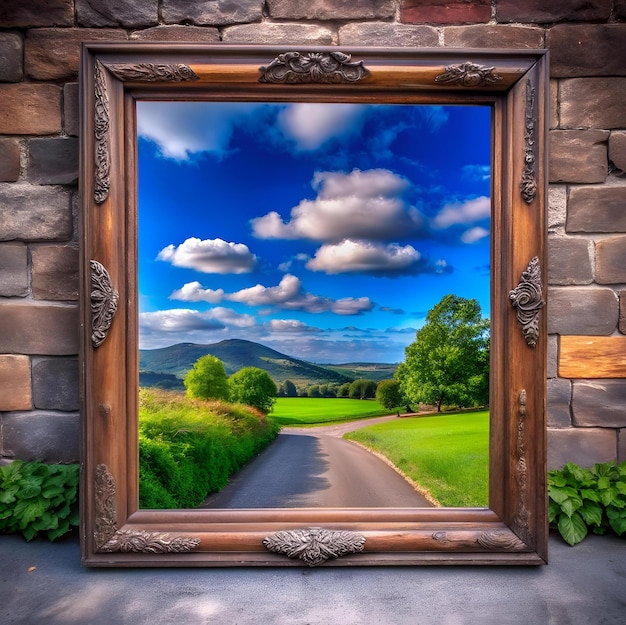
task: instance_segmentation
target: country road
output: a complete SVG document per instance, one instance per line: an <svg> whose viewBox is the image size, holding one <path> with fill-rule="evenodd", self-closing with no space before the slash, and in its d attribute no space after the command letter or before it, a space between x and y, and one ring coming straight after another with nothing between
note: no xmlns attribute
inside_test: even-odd
<svg viewBox="0 0 626 625"><path fill-rule="evenodd" d="M430 503L393 469L378 457L352 442L341 439L344 433L372 424L398 418L390 416L361 420L357 422L311 428L284 428L273 443L235 475L229 484L221 491L208 497L201 508L248 508L349 507L431 507Z"/></svg>

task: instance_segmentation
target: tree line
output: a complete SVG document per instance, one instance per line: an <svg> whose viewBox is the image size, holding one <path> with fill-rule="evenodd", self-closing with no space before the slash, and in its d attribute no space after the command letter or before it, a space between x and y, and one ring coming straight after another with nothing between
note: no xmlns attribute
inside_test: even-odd
<svg viewBox="0 0 626 625"><path fill-rule="evenodd" d="M299 388L290 380L285 380L278 387L266 371L255 367L246 367L227 377L222 361L211 355L202 356L183 380L189 397L209 399L213 398L255 406L267 414L271 411L277 397L333 397L357 399L375 399L388 410L425 404L436 406L439 413L444 405L463 407L487 405L489 400L489 361L490 357L489 320L483 317L479 303L474 299L467 299L453 295L447 295L427 313L425 325L417 331L415 340L405 350L405 360L398 366L394 378L377 383L373 380L359 379L341 384L313 384Z"/></svg>

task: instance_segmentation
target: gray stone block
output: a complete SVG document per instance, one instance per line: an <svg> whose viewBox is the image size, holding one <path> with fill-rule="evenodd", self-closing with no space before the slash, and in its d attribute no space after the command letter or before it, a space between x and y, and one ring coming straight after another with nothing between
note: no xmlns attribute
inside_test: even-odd
<svg viewBox="0 0 626 625"><path fill-rule="evenodd" d="M587 467L591 467L596 463L602 463L616 460L617 442L617 430L606 428L548 428L547 436L548 446L547 462L549 470L562 467L565 463L572 462Z"/></svg>
<svg viewBox="0 0 626 625"><path fill-rule="evenodd" d="M14 33L0 33L0 81L5 82L18 82L22 80L23 74L23 42L21 37Z"/></svg>
<svg viewBox="0 0 626 625"><path fill-rule="evenodd" d="M80 418L78 413L68 413L37 411L27 412L10 412L0 415L2 456L27 461L40 460L50 463L73 463L80 461L79 447L80 425Z"/></svg>
<svg viewBox="0 0 626 625"><path fill-rule="evenodd" d="M571 189L569 197L566 228L568 233L621 233L626 232L626 186L619 185L611 186L605 185L597 186L577 187Z"/></svg>
<svg viewBox="0 0 626 625"><path fill-rule="evenodd" d="M571 414L570 410L572 387L571 381L566 379L555 378L547 380L547 419L548 427L567 427L571 426Z"/></svg>
<svg viewBox="0 0 626 625"><path fill-rule="evenodd" d="M72 223L69 194L66 190L56 187L43 187L31 185L5 183L0 185L0 241L22 240L27 241L50 240L68 240L72 235Z"/></svg>
<svg viewBox="0 0 626 625"><path fill-rule="evenodd" d="M39 184L74 184L78 178L78 138L54 138L36 138L28 141L29 157L27 176L30 181Z"/></svg>
<svg viewBox="0 0 626 625"><path fill-rule="evenodd" d="M550 182L598 183L606 180L608 170L607 142L610 132L601 130L552 130L549 139L550 147L549 170Z"/></svg>
<svg viewBox="0 0 626 625"><path fill-rule="evenodd" d="M73 24L74 18L74 0L46 0L44 8L40 0L4 0L0 5L0 23L3 28L23 27L28 28L46 26L69 26Z"/></svg>
<svg viewBox="0 0 626 625"><path fill-rule="evenodd" d="M23 243L16 242L0 244L0 296L7 297L25 297L28 293L28 287L27 248Z"/></svg>
<svg viewBox="0 0 626 625"><path fill-rule="evenodd" d="M557 377L558 365L558 336L554 335L548 336L547 349L547 375L548 379Z"/></svg>
<svg viewBox="0 0 626 625"><path fill-rule="evenodd" d="M592 258L593 254L593 243L585 239L570 237L551 237L548 242L548 282L552 285L578 285L589 284L593 282Z"/></svg>
<svg viewBox="0 0 626 625"><path fill-rule="evenodd" d="M32 290L34 299L57 300L65 300L74 301L78 299L78 292L79 278L78 274L79 266L78 247L55 245L31 246L32 268Z"/></svg>
<svg viewBox="0 0 626 625"><path fill-rule="evenodd" d="M574 425L585 427L626 427L626 380L602 380L597 379L593 380L576 380L574 383L572 404L573 420Z"/></svg>
<svg viewBox="0 0 626 625"><path fill-rule="evenodd" d="M63 88L63 128L68 135L75 136L79 135L79 87L78 83L66 83Z"/></svg>
<svg viewBox="0 0 626 625"><path fill-rule="evenodd" d="M218 28L189 26L181 25L172 25L168 26L160 26L137 31L131 34L131 40L156 41L194 42L205 43L219 43L220 39L220 34Z"/></svg>
<svg viewBox="0 0 626 625"><path fill-rule="evenodd" d="M365 40L371 45L378 46L385 46L434 47L438 45L438 32L434 27L425 25L407 25L385 22L365 22L347 24L339 29L339 45L362 45Z"/></svg>
<svg viewBox="0 0 626 625"><path fill-rule="evenodd" d="M613 131L610 135L609 142L609 149L608 156L613 165L623 172L626 172L626 132Z"/></svg>
<svg viewBox="0 0 626 625"><path fill-rule="evenodd" d="M270 17L284 19L307 19L318 20L391 18L395 15L396 3L392 0L334 0L330 2L326 0L267 0Z"/></svg>
<svg viewBox="0 0 626 625"><path fill-rule="evenodd" d="M587 335L608 336L616 330L619 316L619 307L617 295L612 289L604 288L550 287L548 295L548 332L552 334L573 335Z"/></svg>
<svg viewBox="0 0 626 625"><path fill-rule="evenodd" d="M577 78L560 80L560 128L583 128L622 129L626 127L626 108L624 104L626 97L626 77L606 77L602 78Z"/></svg>
<svg viewBox="0 0 626 625"><path fill-rule="evenodd" d="M626 283L626 236L615 236L610 238L604 239L596 242L596 258L595 281L600 284L615 284Z"/></svg>
<svg viewBox="0 0 626 625"><path fill-rule="evenodd" d="M258 24L247 24L228 27L223 30L223 43L244 43L263 44L269 41L277 45L299 45L331 45L333 41L333 32L328 28L310 24L300 24L294 23L290 24L265 22Z"/></svg>
<svg viewBox="0 0 626 625"><path fill-rule="evenodd" d="M623 60L626 56L626 24L559 24L549 29L547 36L547 46L550 50L550 73L552 77L559 78L582 76L626 76L626 65Z"/></svg>
<svg viewBox="0 0 626 625"><path fill-rule="evenodd" d="M75 0L77 20L81 26L94 26L98 27L107 26L137 27L146 26L155 26L158 22L158 0L134 0L130 2L126 0L88 0Z"/></svg>
<svg viewBox="0 0 626 625"><path fill-rule="evenodd" d="M196 25L223 25L261 21L263 14L263 0L239 0L235 3L230 0L205 0L201 2L194 0L162 0L161 9L162 18L165 24L184 23L190 23ZM272 41L268 39L265 43Z"/></svg>
<svg viewBox="0 0 626 625"><path fill-rule="evenodd" d="M33 403L35 408L46 410L76 411L80 408L79 385L79 372L78 359L55 358L53 359L44 359L34 362L32 366L32 383Z"/></svg>
<svg viewBox="0 0 626 625"><path fill-rule="evenodd" d="M479 48L500 48L533 49L544 47L544 29L536 27L483 24L444 27L444 45L448 47Z"/></svg>

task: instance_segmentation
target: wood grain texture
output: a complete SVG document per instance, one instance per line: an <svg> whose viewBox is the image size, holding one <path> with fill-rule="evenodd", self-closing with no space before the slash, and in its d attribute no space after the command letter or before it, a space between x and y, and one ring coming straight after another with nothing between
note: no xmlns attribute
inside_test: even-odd
<svg viewBox="0 0 626 625"><path fill-rule="evenodd" d="M626 377L626 337L574 336L561 336L560 341L558 371L559 377L584 379L595 378L621 378Z"/></svg>

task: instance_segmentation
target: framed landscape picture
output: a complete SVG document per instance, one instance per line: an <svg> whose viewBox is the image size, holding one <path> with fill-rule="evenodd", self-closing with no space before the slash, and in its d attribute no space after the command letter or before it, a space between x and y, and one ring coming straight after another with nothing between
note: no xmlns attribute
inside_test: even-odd
<svg viewBox="0 0 626 625"><path fill-rule="evenodd" d="M540 564L546 562L545 471L545 328L544 309L546 59L544 52L493 52L307 49L149 44L87 44L82 56L83 142L81 154L83 362L83 562L89 566L369 565L445 563Z"/></svg>

